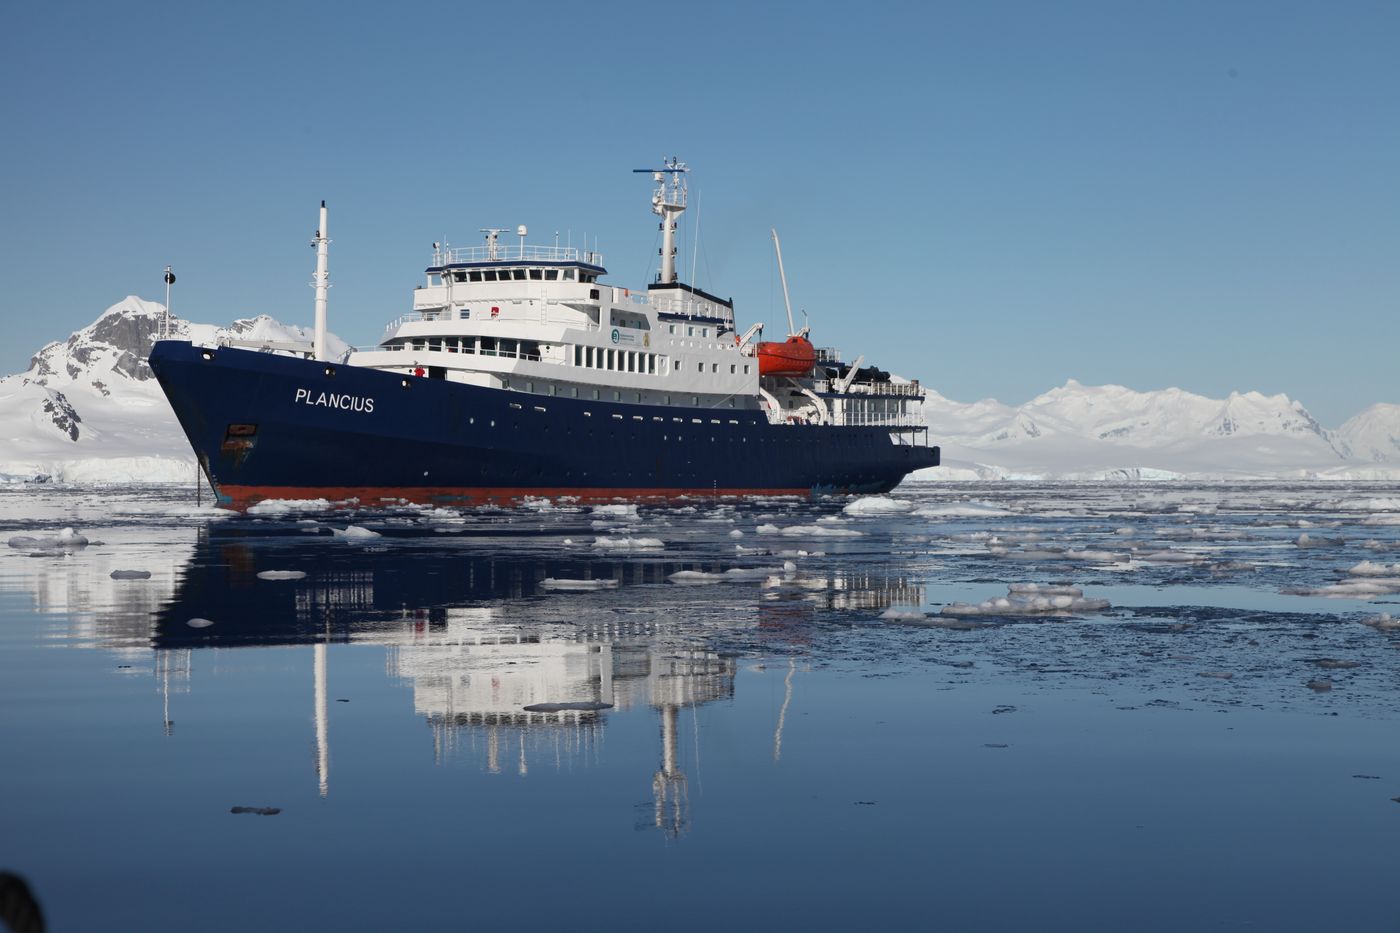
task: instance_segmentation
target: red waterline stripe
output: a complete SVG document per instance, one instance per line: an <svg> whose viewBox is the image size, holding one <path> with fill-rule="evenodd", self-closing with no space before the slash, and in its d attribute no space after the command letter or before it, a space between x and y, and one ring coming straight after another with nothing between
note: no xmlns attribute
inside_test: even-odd
<svg viewBox="0 0 1400 933"><path fill-rule="evenodd" d="M226 485L219 488L219 494L230 506L241 511L266 499L323 499L338 505L354 498L362 505L373 506L386 502L406 501L417 504L450 504L473 505L515 502L528 498L555 498L570 497L580 501L641 500L670 500L688 497L696 498L810 495L810 488L637 488L561 487L290 487Z"/></svg>

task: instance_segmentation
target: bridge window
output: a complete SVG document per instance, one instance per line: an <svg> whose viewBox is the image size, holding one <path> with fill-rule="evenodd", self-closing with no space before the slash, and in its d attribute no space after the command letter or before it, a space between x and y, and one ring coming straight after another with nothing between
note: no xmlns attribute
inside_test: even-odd
<svg viewBox="0 0 1400 933"><path fill-rule="evenodd" d="M541 280L543 277L543 270L538 268L533 268L529 270L529 278L532 280Z"/></svg>
<svg viewBox="0 0 1400 933"><path fill-rule="evenodd" d="M523 269L515 269L512 273L514 280L526 280L526 271Z"/></svg>
<svg viewBox="0 0 1400 933"><path fill-rule="evenodd" d="M452 276L453 282L462 283L467 281L467 275L465 271L453 271Z"/></svg>
<svg viewBox="0 0 1400 933"><path fill-rule="evenodd" d="M555 269L547 269L545 272L545 279L549 281L554 281L558 280L559 270Z"/></svg>

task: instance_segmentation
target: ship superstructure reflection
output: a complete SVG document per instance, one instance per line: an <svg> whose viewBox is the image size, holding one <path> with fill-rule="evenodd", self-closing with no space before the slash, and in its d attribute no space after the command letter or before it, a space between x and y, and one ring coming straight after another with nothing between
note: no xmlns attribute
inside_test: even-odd
<svg viewBox="0 0 1400 933"><path fill-rule="evenodd" d="M739 657L805 653L812 629L835 613L920 603L923 591L902 578L778 568L768 580L740 585L684 587L666 581L679 570L723 571L734 562L693 548L687 552L614 556L591 549L561 547L558 536L430 535L381 525L384 535L357 546L290 523L229 522L202 528L167 601L143 624L161 691L163 729L172 734L180 692L188 690L200 649L300 645L312 648L307 698L312 708L315 781L322 797L332 793L335 644L377 645L386 648L386 673L412 688L414 711L428 725L436 761L473 760L488 774L525 776L541 766L566 772L598 762L609 716L645 709L656 717L655 760L637 775L651 775L647 822L672 837L685 833L691 818L683 722L705 704L733 699ZM126 607L104 647L132 649L141 628ZM782 724L792 702L793 665L789 662L782 711L776 712L774 759L780 758ZM596 588L560 592L540 585L548 579L598 582Z"/></svg>

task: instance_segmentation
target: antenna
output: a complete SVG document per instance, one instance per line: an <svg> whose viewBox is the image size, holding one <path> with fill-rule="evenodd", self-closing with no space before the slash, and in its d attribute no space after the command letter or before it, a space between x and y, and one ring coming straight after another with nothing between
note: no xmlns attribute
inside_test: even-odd
<svg viewBox="0 0 1400 933"><path fill-rule="evenodd" d="M500 234L507 231L507 228L480 228L480 232L486 234L487 251L489 260L496 260L499 258L498 253L497 241Z"/></svg>
<svg viewBox="0 0 1400 933"><path fill-rule="evenodd" d="M791 307L783 263L779 238L775 228L770 228L775 247L787 316L789 324L789 336L795 336L796 332Z"/></svg>
<svg viewBox="0 0 1400 933"><path fill-rule="evenodd" d="M652 197L652 211L662 218L663 245L661 249L661 269L658 275L658 281L663 284L676 283L675 257L676 251L675 244L676 218L686 209L687 187L684 176L690 169L675 156L663 160L663 167L659 169L634 169L632 173L650 173L658 186Z"/></svg>
<svg viewBox="0 0 1400 933"><path fill-rule="evenodd" d="M518 225L516 232L519 238L520 250L519 259L524 260L524 245L525 238L528 234L528 230L527 226L522 224L523 225Z"/></svg>

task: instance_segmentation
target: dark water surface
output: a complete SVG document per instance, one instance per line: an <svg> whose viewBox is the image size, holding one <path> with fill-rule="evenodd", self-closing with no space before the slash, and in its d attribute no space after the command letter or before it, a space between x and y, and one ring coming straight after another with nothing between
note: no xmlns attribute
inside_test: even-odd
<svg viewBox="0 0 1400 933"><path fill-rule="evenodd" d="M791 501L600 509L556 503L501 510L374 509L229 517L192 506L187 489L0 488L0 868L25 877L55 930L745 929L1400 930L1400 622L1400 504L1396 485L909 485L886 501ZM1060 615L936 615L941 606L994 599L1022 582L1075 586L1112 606ZM90 543L43 541L71 525ZM536 703L612 707L527 712ZM117 570L149 571L146 579L112 579Z"/></svg>

